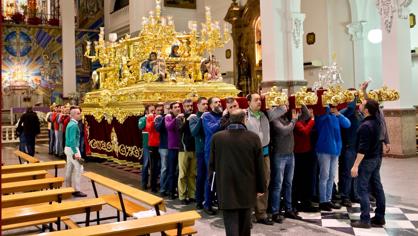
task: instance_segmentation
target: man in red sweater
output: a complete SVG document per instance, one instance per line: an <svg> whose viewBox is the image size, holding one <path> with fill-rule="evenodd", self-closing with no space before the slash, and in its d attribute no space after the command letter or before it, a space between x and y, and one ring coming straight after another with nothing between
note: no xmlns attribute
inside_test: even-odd
<svg viewBox="0 0 418 236"><path fill-rule="evenodd" d="M311 141L311 132L315 124L313 113L313 109L308 109L304 104L301 109L301 115L295 125L294 132L294 138L295 144L294 148L295 164L292 195L294 207L299 211L312 212L317 212L319 209L313 206L311 202L314 190L313 181L315 177L314 173L315 163L315 155L314 157Z"/></svg>
<svg viewBox="0 0 418 236"><path fill-rule="evenodd" d="M156 131L155 124L155 116L161 114L163 108L163 104L158 104L154 110L154 106L150 106L148 112L149 112L146 116L146 125L145 129L148 133L148 145L150 153L150 157L151 179L151 190L154 194L158 192L157 187L157 182L158 176L160 172L160 167L161 163L160 156L158 150L160 143L160 133ZM157 110L157 115L155 111L155 110Z"/></svg>

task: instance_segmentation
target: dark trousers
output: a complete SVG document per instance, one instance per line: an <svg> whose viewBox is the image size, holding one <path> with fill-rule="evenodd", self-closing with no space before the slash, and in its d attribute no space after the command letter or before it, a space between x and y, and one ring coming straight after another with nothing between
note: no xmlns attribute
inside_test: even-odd
<svg viewBox="0 0 418 236"><path fill-rule="evenodd" d="M223 210L223 215L226 234L228 236L250 236L251 234L251 209L249 208L247 209L246 209Z"/></svg>
<svg viewBox="0 0 418 236"><path fill-rule="evenodd" d="M178 177L176 173L177 172L178 160L178 154L179 150L177 149L169 149L168 154L168 162L167 173L168 191L169 193L174 194L176 190L178 179Z"/></svg>
<svg viewBox="0 0 418 236"><path fill-rule="evenodd" d="M384 219L385 213L385 196L383 188L380 177L380 169L382 161L381 156L376 158L368 159L363 159L361 163L358 170L358 193L360 197L361 214L360 217L361 222L366 223L370 223L370 211L369 188L369 183L371 186L371 188L375 190L376 204L375 217L379 220Z"/></svg>
<svg viewBox="0 0 418 236"><path fill-rule="evenodd" d="M196 188L196 193L195 197L197 203L202 204L204 200L205 188L205 183L207 174L207 170L204 157L204 152L196 152L197 164L197 169Z"/></svg>
<svg viewBox="0 0 418 236"><path fill-rule="evenodd" d="M158 177L160 173L161 167L161 161L159 153L158 147L149 147L150 155L150 160L149 158L151 173L151 189L153 192L157 192L157 188L158 186L157 181L158 183Z"/></svg>
<svg viewBox="0 0 418 236"><path fill-rule="evenodd" d="M34 156L35 152L35 135L31 135L25 134L26 145L27 149L27 154L31 155L29 156Z"/></svg>
<svg viewBox="0 0 418 236"><path fill-rule="evenodd" d="M343 153L342 154L339 159L339 180L338 184L339 192L341 196L342 199L352 199L350 198L358 199L357 188L356 190L357 184L357 178L352 178L351 175L351 170L354 164L357 154L356 150L354 148L344 148L341 153ZM353 196L351 196L352 191L353 192Z"/></svg>
<svg viewBox="0 0 418 236"><path fill-rule="evenodd" d="M302 205L309 204L312 199L314 192L313 184L315 180L316 176L313 174L317 171L314 171L315 165L314 167L315 158L311 151L306 153L295 153L295 165L293 183L292 188L293 204L295 205L300 201Z"/></svg>
<svg viewBox="0 0 418 236"><path fill-rule="evenodd" d="M149 147L145 147L143 148L142 163L141 182L141 186L143 189L147 189L148 183L149 174L150 160L150 154Z"/></svg>
<svg viewBox="0 0 418 236"><path fill-rule="evenodd" d="M55 149L55 137L54 130L51 128L48 133L49 139L49 154L53 154Z"/></svg>

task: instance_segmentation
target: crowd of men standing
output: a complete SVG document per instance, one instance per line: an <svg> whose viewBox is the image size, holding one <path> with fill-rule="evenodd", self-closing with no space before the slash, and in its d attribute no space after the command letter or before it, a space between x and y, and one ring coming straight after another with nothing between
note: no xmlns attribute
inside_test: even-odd
<svg viewBox="0 0 418 236"><path fill-rule="evenodd" d="M379 174L384 144L388 151L390 147L383 115L377 102L366 99L357 107L357 98L341 111L334 107L327 107L325 114L314 114L313 110L303 106L298 113L284 105L261 111L261 96L255 93L247 96L248 108L244 110L239 108L238 102L232 98L227 98L225 111L218 97L200 97L197 102L197 112L193 114L193 101L189 99L179 102L151 105L146 107L145 115L139 119L138 125L143 134L143 168L141 181L143 190L151 186L151 191L174 199L178 197L182 204L196 203L196 207L211 215L217 214L217 209L222 209L227 235L249 235L251 223L251 212L255 211L256 223L271 225L282 222L284 218L301 219L298 215L298 211L316 212L337 210L342 206L351 207L353 201L361 204L361 221L353 223L353 227L384 226L384 194ZM377 199L376 217L370 219L369 213L370 209L369 193ZM338 189L341 201L335 201L337 168L339 168ZM367 89L367 83L363 83L361 89Z"/></svg>

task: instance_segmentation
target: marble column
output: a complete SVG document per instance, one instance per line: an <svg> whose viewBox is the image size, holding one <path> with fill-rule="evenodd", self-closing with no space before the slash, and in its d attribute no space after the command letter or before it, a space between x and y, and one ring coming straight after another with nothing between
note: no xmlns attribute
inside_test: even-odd
<svg viewBox="0 0 418 236"><path fill-rule="evenodd" d="M408 21L406 16L408 11L406 10L407 6L401 4L395 0L384 1L379 0L377 6L378 11L381 17L382 39L382 59L383 65L382 67L383 83L389 87L400 91L400 100L393 102L385 102L385 113L388 126L389 135L392 146L391 155L403 157L416 155L416 135L415 131L416 119L416 112L414 107L416 96L416 88L413 88L412 71L411 69L412 65L410 47L410 30Z"/></svg>
<svg viewBox="0 0 418 236"><path fill-rule="evenodd" d="M62 31L62 54L63 61L62 65L63 75L63 96L67 98L70 93L76 92L76 69L75 62L76 62L75 51L75 2L66 0L60 0L61 17L62 21L61 23Z"/></svg>
<svg viewBox="0 0 418 236"><path fill-rule="evenodd" d="M366 22L364 21L356 21L347 25L348 32L351 36L351 39L353 43L354 67L354 86L357 86L366 80L365 67L365 62L364 39L364 32L363 27Z"/></svg>
<svg viewBox="0 0 418 236"><path fill-rule="evenodd" d="M303 23L305 16L300 10L300 0L286 0L282 1L272 0L262 0L260 4L262 31L262 62L263 76L262 87L263 91L267 91L270 87L275 86L287 89L291 94L300 87L308 83L304 80L303 57Z"/></svg>

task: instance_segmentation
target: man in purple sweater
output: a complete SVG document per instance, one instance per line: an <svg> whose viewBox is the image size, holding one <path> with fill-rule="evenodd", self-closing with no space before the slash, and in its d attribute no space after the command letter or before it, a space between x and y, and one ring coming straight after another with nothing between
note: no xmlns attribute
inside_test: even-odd
<svg viewBox="0 0 418 236"><path fill-rule="evenodd" d="M180 145L180 134L179 127L184 121L184 115L181 111L180 105L177 101L170 104L170 113L165 116L165 125L167 130L168 138L168 156L167 179L167 186L169 194L171 199L175 199L176 197L177 178L176 171L178 163L178 156Z"/></svg>

